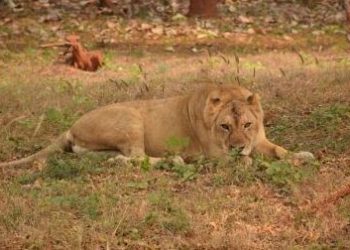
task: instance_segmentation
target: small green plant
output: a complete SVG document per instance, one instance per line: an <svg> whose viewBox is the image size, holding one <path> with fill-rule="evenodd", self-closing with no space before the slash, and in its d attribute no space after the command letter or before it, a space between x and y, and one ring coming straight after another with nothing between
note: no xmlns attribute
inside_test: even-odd
<svg viewBox="0 0 350 250"><path fill-rule="evenodd" d="M120 66L119 65L114 62L116 62L115 57L116 57L115 50L105 50L104 53L104 59L103 61L106 68L115 71L117 71Z"/></svg>
<svg viewBox="0 0 350 250"><path fill-rule="evenodd" d="M75 165L72 161L68 161L63 159L59 159L55 157L51 157L48 161L48 165L46 169L44 171L44 176L49 178L56 179L70 179L76 177L80 174L81 170L80 166L76 164Z"/></svg>
<svg viewBox="0 0 350 250"><path fill-rule="evenodd" d="M152 166L150 162L150 160L148 156L146 156L141 162L140 166L143 171L148 172L149 172Z"/></svg>
<svg viewBox="0 0 350 250"><path fill-rule="evenodd" d="M300 167L293 166L287 160L272 160L266 159L262 156L258 156L254 158L253 164L244 164L240 159L241 156L232 151L232 156L228 162L222 164L228 165L231 169L230 173L219 179L220 184L227 183L241 186L250 185L258 180L270 183L278 188L288 190L293 185L301 182L315 173L319 166L317 162L308 162L306 166Z"/></svg>
<svg viewBox="0 0 350 250"><path fill-rule="evenodd" d="M183 164L175 163L174 164L173 159L170 155L169 157L162 161L157 164L156 164L155 168L165 170L176 173L177 177L181 179L183 181L188 181L193 180L197 177L199 170L200 165L194 164Z"/></svg>
<svg viewBox="0 0 350 250"><path fill-rule="evenodd" d="M254 164L258 174L256 177L264 181L272 184L276 187L284 191L288 192L292 186L305 180L313 176L318 169L320 165L316 162L309 162L305 164L307 165L297 167L292 165L286 160L280 160L268 161L262 158L258 158Z"/></svg>
<svg viewBox="0 0 350 250"><path fill-rule="evenodd" d="M255 181L258 175L257 170L253 165L244 164L242 160L242 156L238 149L232 149L229 153L229 158L223 159L217 163L219 169L226 169L223 173L219 173L214 176L213 180L214 184L219 185L229 185L233 184L239 186L243 186L248 185Z"/></svg>
<svg viewBox="0 0 350 250"><path fill-rule="evenodd" d="M101 167L101 162L105 161L108 157L107 155L87 154L89 153L81 155L73 155L69 156L65 155L57 155L49 157L47 165L43 173L43 178L60 179L70 179L74 178L88 174L97 174L103 171Z"/></svg>
<svg viewBox="0 0 350 250"><path fill-rule="evenodd" d="M58 125L62 130L69 128L72 124L75 119L75 118L72 113L66 111L62 111L55 108L50 108L46 110L45 115L47 121L52 124L56 126Z"/></svg>
<svg viewBox="0 0 350 250"><path fill-rule="evenodd" d="M265 168L265 172L266 176L270 182L279 187L282 187L290 183L294 183L299 182L304 178L304 173L301 168L294 167L287 162L283 161L275 161L269 162L263 161L265 162L260 162L260 167Z"/></svg>

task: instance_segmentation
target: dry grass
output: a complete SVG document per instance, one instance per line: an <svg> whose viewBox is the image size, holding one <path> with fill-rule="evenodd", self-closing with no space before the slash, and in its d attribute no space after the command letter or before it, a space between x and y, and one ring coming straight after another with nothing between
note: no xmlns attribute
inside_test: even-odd
<svg viewBox="0 0 350 250"><path fill-rule="evenodd" d="M106 51L107 59L105 67L95 73L84 72L57 65L47 64L55 57L52 53L32 50L18 54L0 50L0 59L10 58L0 69L0 161L29 154L45 146L83 113L98 106L117 101L169 96L189 91L200 82L240 83L260 93L267 116L267 131L272 140L294 150L311 149L318 157L319 163L297 169L290 167L287 163L257 158L252 167L245 168L234 161L228 164L200 162L192 166L162 169L134 166L120 166L107 162L107 156L85 155L80 156L60 155L51 158L46 168L35 167L24 169L3 169L0 173L0 248L7 249L255 249L346 249L350 244L350 200L347 196L336 204L331 204L321 211L311 212L304 208L349 181L350 146L350 76L348 55L337 52L302 52L302 59L294 52L269 52L257 55L240 55L238 67L234 54L208 56L204 51L194 56L149 53L133 56L118 54L113 50Z"/></svg>

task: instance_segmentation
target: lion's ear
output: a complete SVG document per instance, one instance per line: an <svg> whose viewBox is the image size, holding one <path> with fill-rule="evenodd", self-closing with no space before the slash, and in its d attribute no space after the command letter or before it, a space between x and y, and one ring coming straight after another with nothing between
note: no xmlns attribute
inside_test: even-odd
<svg viewBox="0 0 350 250"><path fill-rule="evenodd" d="M221 103L221 99L220 94L218 91L216 91L212 92L208 97L208 100L210 104L216 105Z"/></svg>
<svg viewBox="0 0 350 250"><path fill-rule="evenodd" d="M209 128L211 127L214 122L216 116L219 112L222 107L223 101L221 95L220 97L220 92L216 91L212 93L207 97L205 105L203 111L203 117L205 125Z"/></svg>
<svg viewBox="0 0 350 250"><path fill-rule="evenodd" d="M260 101L260 98L258 94L253 94L251 95L247 98L247 102L251 105L259 105Z"/></svg>
<svg viewBox="0 0 350 250"><path fill-rule="evenodd" d="M258 94L253 94L251 95L247 98L247 100L248 104L252 106L253 110L254 110L258 113L260 113L263 118L263 112L260 101L260 98Z"/></svg>

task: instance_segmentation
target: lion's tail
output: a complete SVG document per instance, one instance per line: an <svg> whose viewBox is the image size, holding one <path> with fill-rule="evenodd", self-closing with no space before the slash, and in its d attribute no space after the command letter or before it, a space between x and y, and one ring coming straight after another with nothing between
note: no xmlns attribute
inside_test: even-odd
<svg viewBox="0 0 350 250"><path fill-rule="evenodd" d="M5 167L17 166L27 164L39 159L44 159L53 153L58 152L68 151L70 149L71 141L69 138L69 132L66 132L60 136L57 140L47 147L36 153L27 157L21 159L8 162L0 163L0 168Z"/></svg>

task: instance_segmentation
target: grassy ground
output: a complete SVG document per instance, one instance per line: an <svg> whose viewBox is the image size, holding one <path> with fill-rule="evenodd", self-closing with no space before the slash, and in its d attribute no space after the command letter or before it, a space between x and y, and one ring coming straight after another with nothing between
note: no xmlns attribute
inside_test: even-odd
<svg viewBox="0 0 350 250"><path fill-rule="evenodd" d="M17 50L0 49L0 161L18 158L35 152L49 144L51 140L64 131L82 114L96 107L118 101L169 96L183 93L204 82L239 83L260 94L266 114L266 124L269 138L292 150L310 150L318 156L318 162L296 168L285 162L256 158L252 166L244 167L234 160L226 164L204 161L185 166L164 164L153 168L146 164L122 166L108 162L108 155L78 155L61 154L50 158L46 167L35 165L28 168L9 168L0 170L0 249L331 249L348 249L350 242L350 201L349 196L335 204L330 204L315 212L304 208L350 181L350 69L350 60L347 53L330 47L324 51L302 50L297 53L290 50L266 50L260 53L232 49L224 54L202 50L197 53L167 53L140 47L125 49L104 49L105 66L96 73L82 72L54 62L58 51L34 49L30 46Z"/></svg>

